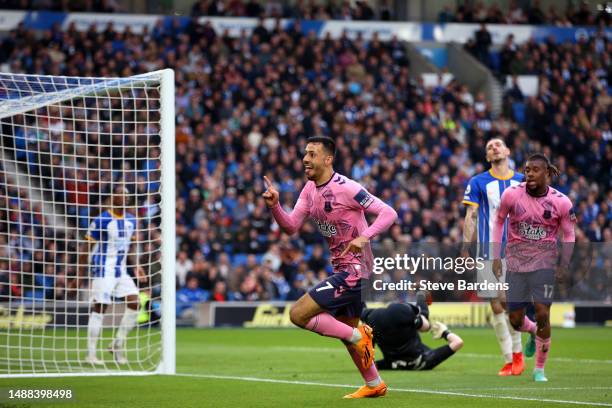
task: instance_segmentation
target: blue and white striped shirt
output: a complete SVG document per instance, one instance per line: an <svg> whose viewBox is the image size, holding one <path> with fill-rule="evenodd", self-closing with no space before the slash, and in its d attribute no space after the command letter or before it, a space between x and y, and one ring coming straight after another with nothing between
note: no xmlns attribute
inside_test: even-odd
<svg viewBox="0 0 612 408"><path fill-rule="evenodd" d="M86 238L91 241L95 241L96 243L91 260L92 270L93 277L105 277L109 276L120 277L127 274L127 256L130 246L132 237L136 230L137 222L134 216L128 213L123 216L119 216L110 211L105 211L94 219L90 225Z"/></svg>
<svg viewBox="0 0 612 408"><path fill-rule="evenodd" d="M509 187L520 184L524 178L523 174L512 171L508 177L502 178L494 174L492 170L490 170L476 175L471 178L465 192L462 204L478 206L478 212L477 235L478 249L477 256L487 259L492 259L491 249L489 244L493 235L493 230L498 211L501 201L501 194ZM507 234L505 225L503 236L503 242L505 243Z"/></svg>

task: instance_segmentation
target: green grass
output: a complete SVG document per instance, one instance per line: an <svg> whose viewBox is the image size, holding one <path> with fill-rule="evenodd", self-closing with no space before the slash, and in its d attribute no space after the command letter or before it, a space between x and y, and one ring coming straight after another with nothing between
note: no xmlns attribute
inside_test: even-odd
<svg viewBox="0 0 612 408"><path fill-rule="evenodd" d="M73 402L24 403L0 402L0 406L21 407L35 406L116 407L329 407L350 405L392 407L412 406L417 407L516 407L571 406L567 401L612 406L612 362L609 358L612 341L612 328L579 328L575 329L554 329L547 371L548 384L534 384L530 375L534 359L527 359L527 371L520 377L501 378L495 375L502 363L493 331L489 329L457 329L467 344L458 354L431 372L383 372L383 378L391 389L385 398L358 402L342 400L342 396L361 384L361 379L340 342L295 329L237 329L213 330L181 329L177 331L177 372L185 376L27 378L0 379L0 389L17 388L71 388L76 395ZM442 345L442 341L432 342L428 336L423 337L432 346ZM264 382L235 377L252 377L268 381ZM520 400L514 398L527 398L535 400ZM235 378L211 378L211 376Z"/></svg>

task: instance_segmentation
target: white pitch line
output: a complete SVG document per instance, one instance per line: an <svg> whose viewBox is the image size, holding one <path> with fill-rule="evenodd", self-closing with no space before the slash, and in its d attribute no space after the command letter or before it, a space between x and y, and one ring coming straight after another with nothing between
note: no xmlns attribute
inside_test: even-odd
<svg viewBox="0 0 612 408"><path fill-rule="evenodd" d="M575 362L593 364L591 363L612 364L612 360L594 359L567 358L565 357L551 357L547 359L549 361L568 362L577 363ZM455 355L460 356L472 358L477 358L498 359L502 357L499 355L484 354L474 353L462 353L460 352Z"/></svg>
<svg viewBox="0 0 612 408"><path fill-rule="evenodd" d="M608 403L581 401L538 398L519 397L502 395L482 394L478 394L448 391L438 390L416 389L395 388L389 388L389 391L427 394L444 395L478 398L500 399L543 402L565 404L591 406L597 406L612 407L612 404ZM334 384L304 381L285 380L253 377L234 376L207 374L199 374L177 373L176 376L201 378L257 382L296 385L317 386L339 388L356 388L356 385L342 384Z"/></svg>
<svg viewBox="0 0 612 408"><path fill-rule="evenodd" d="M253 346L249 348L259 351L265 350L274 351L301 352L313 353L311 352L325 352L346 353L345 348L321 347L323 348L311 347L285 346L271 346L265 347ZM574 363L597 364L612 364L612 360L596 359L566 358L568 357L549 357L547 361L552 361ZM453 356L453 360L459 357L471 358L494 359L500 359L502 355L490 354L470 353L458 352ZM231 349L233 350L237 347L226 345L206 345L207 349ZM240 346L240 349L248 349L250 346Z"/></svg>
<svg viewBox="0 0 612 408"><path fill-rule="evenodd" d="M515 390L520 391L526 390L549 391L564 390L568 391L581 390L612 390L612 387L550 387L530 387L516 386L514 387L484 387L480 388L470 387L450 388L446 391L484 391L488 390L497 391L511 391Z"/></svg>

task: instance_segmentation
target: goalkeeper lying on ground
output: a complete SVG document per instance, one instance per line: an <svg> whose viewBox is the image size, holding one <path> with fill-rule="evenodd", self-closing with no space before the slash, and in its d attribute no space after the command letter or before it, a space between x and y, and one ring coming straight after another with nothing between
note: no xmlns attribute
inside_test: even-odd
<svg viewBox="0 0 612 408"><path fill-rule="evenodd" d="M374 336L374 342L378 343L383 355L383 359L375 362L379 370L391 369L404 370L428 370L432 369L450 357L463 346L463 341L458 335L451 333L443 323L435 322L430 326L428 319L429 312L424 293L420 292L417 295L417 305L398 303L392 303L387 308L371 309L366 309L362 312L361 319L364 323L372 327ZM435 349L431 349L422 343L418 332L429 331L431 327L433 339L444 338L449 344Z"/></svg>

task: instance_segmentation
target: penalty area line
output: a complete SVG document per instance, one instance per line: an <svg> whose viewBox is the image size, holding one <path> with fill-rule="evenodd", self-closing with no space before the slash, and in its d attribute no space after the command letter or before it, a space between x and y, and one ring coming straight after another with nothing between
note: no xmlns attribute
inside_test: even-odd
<svg viewBox="0 0 612 408"><path fill-rule="evenodd" d="M512 400L542 402L589 406L597 406L612 407L612 404L607 403L567 400L540 398L533 398L502 395L469 393L452 391L402 388L388 388L392 392L402 392L441 395L457 396L461 397L476 398L501 399ZM205 374L177 373L176 376L212 379L243 381L282 384L328 387L337 388L355 388L360 385L341 384L325 383L305 381L287 380L255 377Z"/></svg>

